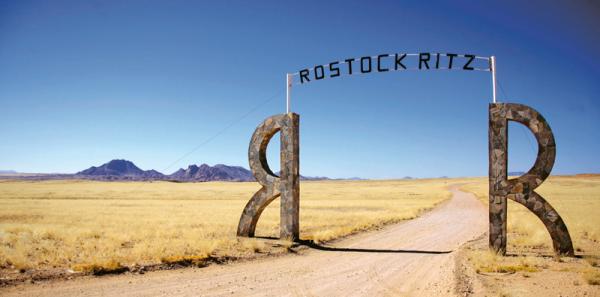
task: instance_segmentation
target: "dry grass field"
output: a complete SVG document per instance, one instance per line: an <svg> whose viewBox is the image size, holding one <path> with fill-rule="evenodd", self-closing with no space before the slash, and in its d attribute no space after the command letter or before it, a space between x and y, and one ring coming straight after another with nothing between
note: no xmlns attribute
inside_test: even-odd
<svg viewBox="0 0 600 297"><path fill-rule="evenodd" d="M540 220L523 206L510 200L508 206L508 231L507 254L514 256L501 257L487 250L487 238L469 253L469 259L478 272L487 273L512 273L519 272L522 278L530 279L529 284L537 281L531 279L534 272L541 272L544 278L549 279L555 278L557 282L570 278L565 276L570 273L575 275L573 283L561 284L562 287L571 286L577 287L581 285L577 279L581 276L589 285L600 285L600 175L583 175L581 176L552 176L536 190L540 194L556 209L566 223L572 238L576 254L582 258L558 258L546 257L553 255L551 238ZM483 203L488 204L488 185L485 177L463 186L463 190L473 192ZM501 282L492 278L487 280L487 284L490 288L498 290L499 294L510 295L523 295L523 293L507 293L507 287ZM511 279L514 288L518 286L519 279Z"/></svg>
<svg viewBox="0 0 600 297"><path fill-rule="evenodd" d="M580 254L588 252L600 254L600 176L552 176L535 191L549 201L562 217L566 224L572 237L574 246ZM508 253L534 250L551 253L552 242L548 233L540 220L523 206L509 199L508 210ZM488 188L487 179L482 179L466 185L462 189L473 193L487 205L488 201Z"/></svg>
<svg viewBox="0 0 600 297"><path fill-rule="evenodd" d="M244 206L259 186L255 183L209 182L205 183L137 182L107 182L70 180L54 181L28 181L0 180L0 279L27 278L28 273L44 273L48 275L69 269L85 273L118 270L123 267L155 266L188 263L202 265L211 259L250 258L260 255L286 252L290 243L235 237L238 220ZM465 260L477 273L468 277L480 280L487 293L506 296L534 296L550 294L557 290L574 297L597 291L600 279L600 176L550 177L538 190L561 214L571 233L578 258L553 258L550 238L541 222L523 206L509 200L508 227L508 257L502 257L488 251L485 237L464 248ZM461 179L399 180L381 181L309 181L301 183L301 238L319 242L413 218L449 198L448 184L463 183L462 189L473 193L487 206L487 178ZM277 200L263 212L257 228L257 236L273 237L278 235L279 205Z"/></svg>
<svg viewBox="0 0 600 297"><path fill-rule="evenodd" d="M255 183L235 183L219 182L197 183L143 182L53 181L5 181L0 181L0 267L5 270L31 270L70 269L89 272L99 269L114 269L118 267L201 260L207 257L247 257L268 249L263 240L241 239L235 236L238 220L244 206L259 186ZM450 197L446 187L455 180L436 179L431 180L373 181L319 181L303 182L301 186L301 238L321 241L333 239L362 230L376 228L382 225L412 218ZM257 227L257 236L274 236L278 235L279 205L277 200L264 211Z"/></svg>

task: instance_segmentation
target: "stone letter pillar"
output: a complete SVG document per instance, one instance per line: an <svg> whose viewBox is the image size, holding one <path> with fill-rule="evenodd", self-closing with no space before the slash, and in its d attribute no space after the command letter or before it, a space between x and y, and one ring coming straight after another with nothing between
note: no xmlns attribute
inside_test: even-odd
<svg viewBox="0 0 600 297"><path fill-rule="evenodd" d="M556 149L555 141L551 130L545 119L535 110L525 105L506 103L491 103L489 109L489 207L490 235L489 242L490 248L502 254L506 254L507 232L507 198L522 204L535 214L544 224L551 236L555 253L573 256L574 252L571 239L565 223L553 207L542 197L534 191L549 175L554 164ZM538 143L538 154L534 165L527 173L515 179L507 180L508 162L507 158L508 138L508 120L520 123L528 127L535 136Z"/></svg>
<svg viewBox="0 0 600 297"><path fill-rule="evenodd" d="M280 238L294 241L299 238L299 115L294 113L271 116L258 126L252 137L248 152L250 168L255 178L263 187L254 194L243 210L239 223L237 232L237 236L254 237L256 225L262 211L275 199L281 195L280 220ZM280 132L280 152L281 172L279 176L272 172L267 163L266 151L269 141L278 132Z"/></svg>

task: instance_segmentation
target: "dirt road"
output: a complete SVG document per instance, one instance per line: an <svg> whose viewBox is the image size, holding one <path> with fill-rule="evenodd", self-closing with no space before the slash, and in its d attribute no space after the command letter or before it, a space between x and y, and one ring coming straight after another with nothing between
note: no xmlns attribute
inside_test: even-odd
<svg viewBox="0 0 600 297"><path fill-rule="evenodd" d="M223 265L217 265L201 268L154 272L142 275L123 275L95 278L90 278L14 287L2 292L2 296L450 296L455 295L454 261L460 245L482 234L487 229L487 213L484 206L470 194L458 191L454 186L452 199L430 212L416 219L387 227L381 230L365 233L342 240L330 245L316 246L298 254Z"/></svg>

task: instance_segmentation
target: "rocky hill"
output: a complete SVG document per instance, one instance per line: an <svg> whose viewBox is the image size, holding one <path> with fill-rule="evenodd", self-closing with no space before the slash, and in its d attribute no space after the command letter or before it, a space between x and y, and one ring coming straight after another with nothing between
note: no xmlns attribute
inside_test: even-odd
<svg viewBox="0 0 600 297"><path fill-rule="evenodd" d="M250 171L242 167L236 166L229 166L221 164L218 164L212 167L206 164L203 164L199 166L195 165L191 165L186 169L182 168L167 177L168 179L180 181L253 181L255 180Z"/></svg>
<svg viewBox="0 0 600 297"><path fill-rule="evenodd" d="M133 162L121 159L116 159L97 167L93 166L85 170L79 172L75 174L75 177L79 177L91 179L105 179L116 180L120 179L127 180L143 180L164 179L165 175L155 170L149 170L145 171L136 166Z"/></svg>

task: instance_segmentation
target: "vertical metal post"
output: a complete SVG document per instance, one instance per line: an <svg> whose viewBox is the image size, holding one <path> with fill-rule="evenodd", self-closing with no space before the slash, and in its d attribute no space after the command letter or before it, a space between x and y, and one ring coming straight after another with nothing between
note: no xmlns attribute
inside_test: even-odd
<svg viewBox="0 0 600 297"><path fill-rule="evenodd" d="M497 102L496 97L496 63L495 56L491 56L490 59L490 69L492 73L493 89L493 103L495 103Z"/></svg>
<svg viewBox="0 0 600 297"><path fill-rule="evenodd" d="M292 75L288 73L286 75L286 113L290 113L291 109L290 102L291 91L292 83Z"/></svg>

